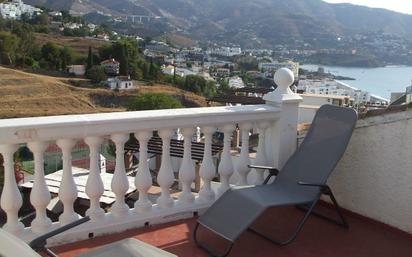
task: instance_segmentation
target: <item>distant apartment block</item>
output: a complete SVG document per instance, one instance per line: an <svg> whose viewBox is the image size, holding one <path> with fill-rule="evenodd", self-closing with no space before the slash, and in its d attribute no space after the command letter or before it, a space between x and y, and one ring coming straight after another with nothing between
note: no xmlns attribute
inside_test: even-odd
<svg viewBox="0 0 412 257"><path fill-rule="evenodd" d="M294 74L296 80L297 79L299 75L299 63L297 62L288 61L286 62L263 62L258 64L259 71L260 70L261 70L267 74L265 75L272 76L278 70L282 68L287 68L291 70Z"/></svg>
<svg viewBox="0 0 412 257"><path fill-rule="evenodd" d="M369 92L363 91L342 82L330 79L314 80L307 79L305 80L300 80L297 89L298 91L313 94L320 95L324 95L343 96L350 97L355 105L364 104L388 104L389 102L387 99L374 95Z"/></svg>
<svg viewBox="0 0 412 257"><path fill-rule="evenodd" d="M217 48L212 48L207 51L207 55L208 54L223 56L230 57L243 54L242 53L242 51L240 47L221 47Z"/></svg>
<svg viewBox="0 0 412 257"><path fill-rule="evenodd" d="M3 18L7 19L20 20L22 15L26 14L31 17L38 13L42 13L42 9L36 8L30 5L24 4L22 0L11 0L13 1L9 2L0 3L0 16Z"/></svg>

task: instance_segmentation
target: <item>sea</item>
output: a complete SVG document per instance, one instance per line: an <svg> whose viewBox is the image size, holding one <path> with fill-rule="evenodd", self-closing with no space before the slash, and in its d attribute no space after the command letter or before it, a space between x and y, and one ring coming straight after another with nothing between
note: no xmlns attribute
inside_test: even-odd
<svg viewBox="0 0 412 257"><path fill-rule="evenodd" d="M412 84L412 66L390 66L375 68L360 68L348 67L328 66L312 64L308 64L306 65L300 65L301 68L312 71L317 71L319 67L323 67L325 71L336 75L354 78L356 80L344 80L343 82L349 85L357 88L361 90L370 92L372 94L383 97L389 100L391 92L405 92L406 88Z"/></svg>

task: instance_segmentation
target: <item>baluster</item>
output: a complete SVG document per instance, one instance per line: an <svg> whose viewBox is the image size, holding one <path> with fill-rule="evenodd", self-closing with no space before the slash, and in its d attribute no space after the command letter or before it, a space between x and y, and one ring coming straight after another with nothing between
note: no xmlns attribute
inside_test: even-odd
<svg viewBox="0 0 412 257"><path fill-rule="evenodd" d="M103 138L99 137L87 137L84 142L89 146L90 152L90 160L89 175L86 183L86 187L85 191L90 200L90 208L86 211L86 215L90 216L92 222L101 221L104 217L104 210L100 206L100 198L104 192L104 187L102 179L100 173L100 153L99 148L103 142Z"/></svg>
<svg viewBox="0 0 412 257"><path fill-rule="evenodd" d="M200 169L200 175L202 179L203 183L202 187L199 193L199 199L202 201L213 201L215 198L215 194L211 187L211 182L214 177L216 172L212 157L212 136L215 129L212 127L206 127L202 129L205 136L205 141L204 154L202 162Z"/></svg>
<svg viewBox="0 0 412 257"><path fill-rule="evenodd" d="M184 155L179 172L179 180L182 186L182 191L180 195L179 194L178 204L188 204L193 203L194 199L194 195L191 191L191 185L194 180L196 175L194 163L192 159L191 150L191 141L194 130L193 128L183 128L182 133L184 137Z"/></svg>
<svg viewBox="0 0 412 257"><path fill-rule="evenodd" d="M124 146L126 142L130 139L128 134L115 134L111 136L111 140L115 143L116 149L116 162L115 169L111 185L112 190L115 194L115 198L116 198L115 202L112 207L112 212L115 217L120 217L124 216L128 213L129 209L128 205L125 202L125 197L124 199L126 193L129 188L129 184L126 173L125 169L124 154Z"/></svg>
<svg viewBox="0 0 412 257"><path fill-rule="evenodd" d="M236 164L236 170L239 174L239 178L238 185L247 185L247 177L251 169L247 166L251 164L251 162L249 156L249 135L250 131L252 128L252 124L250 123L242 123L244 124L240 124L241 136L242 140L241 151L239 158Z"/></svg>
<svg viewBox="0 0 412 257"><path fill-rule="evenodd" d="M32 231L37 234L42 234L46 232L50 229L52 222L47 216L46 208L50 201L51 197L50 193L47 186L45 179L44 168L44 153L47 148L48 144L45 142L31 142L26 145L33 153L34 157L35 167L34 166L35 171L34 175L35 177L34 184L30 196L30 200L36 211L36 216L31 225Z"/></svg>
<svg viewBox="0 0 412 257"><path fill-rule="evenodd" d="M0 145L0 151L3 156L4 164L4 185L0 201L2 209L6 212L7 216L7 221L3 228L5 230L15 235L19 235L23 232L24 226L18 219L18 212L22 205L22 198L18 189L15 177L14 168L14 161L13 157L18 148L16 145Z"/></svg>
<svg viewBox="0 0 412 257"><path fill-rule="evenodd" d="M78 219L79 217L74 211L74 206L73 206L78 194L77 188L75 184L72 172L72 158L71 151L75 144L75 140L71 139L61 139L56 142L59 147L62 151L63 171L62 179L61 184L59 190L59 197L63 204L64 210L59 219L61 225L65 225L70 223Z"/></svg>
<svg viewBox="0 0 412 257"><path fill-rule="evenodd" d="M161 196L157 200L157 204L162 208L169 208L173 206L174 202L170 195L170 188L173 184L174 180L174 176L172 167L171 163L170 152L170 142L172 135L172 130L160 130L159 135L162 139L163 144L162 147L162 155L161 164L158 176L157 181L160 186L162 191Z"/></svg>
<svg viewBox="0 0 412 257"><path fill-rule="evenodd" d="M218 195L220 196L221 195L230 188L229 181L230 178L234 171L234 168L231 153L231 137L233 132L235 128L234 125L231 124L223 126L222 130L224 133L224 145L221 157L221 160L218 167L218 171L220 175L220 177L221 185L218 190Z"/></svg>
<svg viewBox="0 0 412 257"><path fill-rule="evenodd" d="M266 154L265 140L265 135L266 129L270 126L270 122L262 121L257 123L258 131L259 135L258 146L256 154L256 158L253 165L268 166ZM260 185L263 183L264 179L264 174L265 170L259 169L255 169L256 173L255 181L252 183L256 185Z"/></svg>
<svg viewBox="0 0 412 257"><path fill-rule="evenodd" d="M152 204L148 198L148 191L152 185L152 180L150 172L148 165L148 157L147 153L148 149L148 142L152 135L152 131L142 131L137 133L137 138L139 142L140 147L139 162L138 171L135 177L135 185L139 193L139 198L137 202L135 202L135 210L138 212L147 212L151 210Z"/></svg>

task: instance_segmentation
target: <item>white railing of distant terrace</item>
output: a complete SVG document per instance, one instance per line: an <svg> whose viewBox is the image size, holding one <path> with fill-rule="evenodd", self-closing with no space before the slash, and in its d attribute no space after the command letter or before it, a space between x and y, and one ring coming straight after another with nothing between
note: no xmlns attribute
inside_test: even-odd
<svg viewBox="0 0 412 257"><path fill-rule="evenodd" d="M201 214L208 207L223 193L231 187L230 178L234 172L238 172L239 178L238 184L246 184L250 170L247 165L251 162L249 158L249 131L256 126L259 133L259 142L255 164L281 166L296 147L296 130L300 97L292 93L289 88L293 81L293 75L288 69L282 69L274 76L279 89L264 97L267 103L263 105L182 109L64 116L14 119L0 120L0 151L4 158L5 178L0 207L7 213L7 222L2 228L27 241L50 230L79 219L79 215L73 209L78 193L72 174L71 151L77 140L84 140L90 149L90 168L85 191L90 200L90 206L86 213L91 217L91 221L54 238L48 243L54 245L84 239L94 236L124 231L128 229L190 217L197 213ZM152 184L152 179L147 162L140 161L135 179L135 185L140 196L131 210L125 202L125 195L129 187L124 160L124 148L130 133L134 133L140 144L140 159L147 160L148 142L154 131L157 131L163 142L163 153L157 179L158 183L161 188L161 195L154 205L148 198L148 191ZM21 144L26 144L33 153L35 165L35 178L30 197L31 203L36 211L36 216L29 227L24 228L23 224L18 220L18 212L22 205L22 199L14 175L13 155ZM58 222L52 223L46 213L46 208L50 201L50 193L45 181L43 156L46 148L51 142L55 142L62 151L63 174L58 196L64 207ZM99 168L99 150L104 138L110 138L116 146L116 164L111 186L116 198L110 212L106 213L100 206L99 200L104 190ZM184 154L179 171L179 180L182 190L177 200L172 199L170 189L174 179L170 155L170 142L173 130L181 128L184 138ZM196 127L200 127L205 137L204 157L199 171L203 184L197 197L191 192L191 185L195 179L195 169L191 156L191 139ZM218 169L221 183L216 193L212 190L211 181L216 176L212 156L212 135L218 127L224 134L224 145ZM242 144L240 156L234 164L230 149L231 137L236 125L239 126L242 136ZM263 171L252 171L257 173L254 183L259 184L263 181Z"/></svg>

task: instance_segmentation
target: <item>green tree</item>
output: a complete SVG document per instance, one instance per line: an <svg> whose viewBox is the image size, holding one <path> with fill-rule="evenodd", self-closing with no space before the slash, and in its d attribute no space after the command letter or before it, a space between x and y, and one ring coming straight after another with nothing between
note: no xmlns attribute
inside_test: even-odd
<svg viewBox="0 0 412 257"><path fill-rule="evenodd" d="M48 13L42 13L38 15L35 18L35 23L39 25L49 25L50 22L49 17L47 14Z"/></svg>
<svg viewBox="0 0 412 257"><path fill-rule="evenodd" d="M122 44L121 47L119 59L120 65L120 75L127 76L129 75L129 66L127 52L126 48L127 48L125 44Z"/></svg>
<svg viewBox="0 0 412 257"><path fill-rule="evenodd" d="M183 106L180 101L177 100L173 97L169 95L162 93L147 93L145 94L141 94L135 97L129 101L128 106L128 110L133 110L131 111L140 110L146 110L165 109L169 109L182 108Z"/></svg>
<svg viewBox="0 0 412 257"><path fill-rule="evenodd" d="M17 30L15 30L15 34L20 37L20 42L19 44L18 51L21 61L21 65L24 67L27 63L27 59L28 57L33 59L37 57L38 58L37 54L38 50L38 46L36 42L36 39L33 32L33 28L29 25L25 24L22 26Z"/></svg>
<svg viewBox="0 0 412 257"><path fill-rule="evenodd" d="M61 49L60 49L61 67L64 71L67 67L67 65L70 65L73 59L74 53L73 49L69 47L65 46Z"/></svg>
<svg viewBox="0 0 412 257"><path fill-rule="evenodd" d="M87 61L86 71L87 70L89 70L94 65L93 61L93 57L92 48L90 45L89 47Z"/></svg>
<svg viewBox="0 0 412 257"><path fill-rule="evenodd" d="M4 64L9 65L15 64L16 58L16 54L20 40L17 36L8 32L1 32L0 30L0 63Z"/></svg>
<svg viewBox="0 0 412 257"><path fill-rule="evenodd" d="M53 70L60 70L61 62L61 56L59 47L55 44L51 42L48 42L42 46L41 50L42 58L45 62L46 68Z"/></svg>
<svg viewBox="0 0 412 257"><path fill-rule="evenodd" d="M231 91L231 87L230 89L229 84L227 80L226 79L222 79L219 83L220 85L217 89L218 94L226 94L230 92Z"/></svg>
<svg viewBox="0 0 412 257"><path fill-rule="evenodd" d="M86 74L87 78L91 79L93 83L99 83L107 79L107 77L105 73L104 68L100 66L94 66L88 70Z"/></svg>

